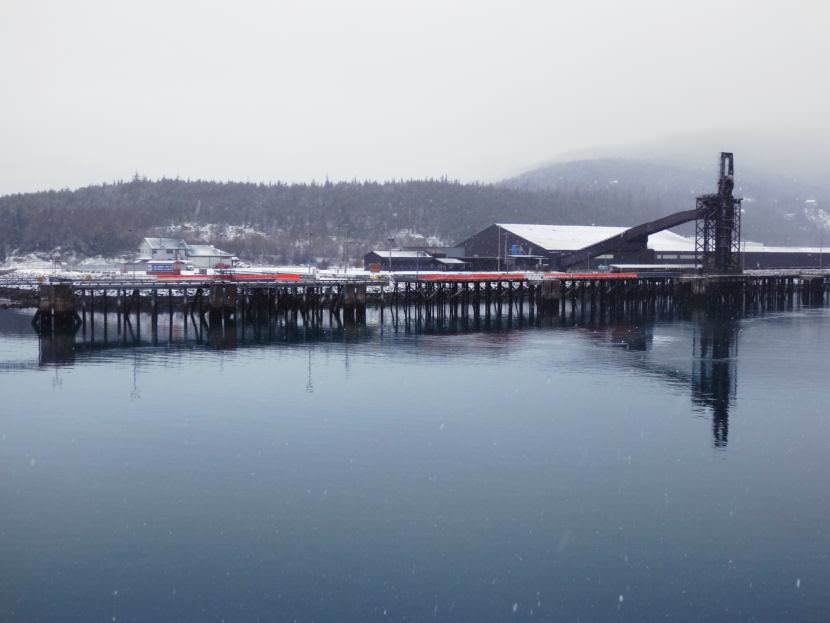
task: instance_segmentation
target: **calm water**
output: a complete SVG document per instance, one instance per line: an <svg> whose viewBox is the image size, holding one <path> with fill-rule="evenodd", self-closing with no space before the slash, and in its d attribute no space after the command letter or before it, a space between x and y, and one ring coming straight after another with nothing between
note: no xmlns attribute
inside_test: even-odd
<svg viewBox="0 0 830 623"><path fill-rule="evenodd" d="M271 343L97 348L37 342L23 313L0 311L0 621L37 621L826 621L830 619L830 388L830 313L823 308L726 320L698 318L629 322L603 327L534 328L455 335L396 334L376 328L295 340L277 337Z"/></svg>

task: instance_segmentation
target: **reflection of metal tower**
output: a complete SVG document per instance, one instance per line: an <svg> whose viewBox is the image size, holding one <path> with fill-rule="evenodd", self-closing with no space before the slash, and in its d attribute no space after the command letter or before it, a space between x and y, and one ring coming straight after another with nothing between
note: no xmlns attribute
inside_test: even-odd
<svg viewBox="0 0 830 623"><path fill-rule="evenodd" d="M716 317L704 320L700 328L700 332L695 340L693 354L697 362L692 371L692 399L697 404L711 408L712 414L712 424L715 447L726 447L728 442L729 420L729 411L734 402L737 389L736 359L738 348L738 325L733 319Z"/></svg>
<svg viewBox="0 0 830 623"><path fill-rule="evenodd" d="M734 273L741 272L740 254L741 204L742 199L734 197L732 193L734 185L734 168L733 153L722 152L720 158L720 173L717 193L700 196L697 200L696 240L695 244L696 262L700 264L703 273Z"/></svg>

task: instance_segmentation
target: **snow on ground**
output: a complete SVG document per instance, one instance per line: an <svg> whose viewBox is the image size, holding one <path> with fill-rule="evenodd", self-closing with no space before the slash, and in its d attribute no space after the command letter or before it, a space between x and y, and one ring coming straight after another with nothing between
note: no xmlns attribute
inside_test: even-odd
<svg viewBox="0 0 830 623"><path fill-rule="evenodd" d="M266 233L253 227L247 226L222 224L216 223L196 223L187 222L168 226L160 229L166 233L187 238L195 238L204 241L224 239L225 240L233 240L253 235L266 236Z"/></svg>
<svg viewBox="0 0 830 623"><path fill-rule="evenodd" d="M143 271L121 270L121 260L109 258L93 258L73 265L63 262L54 262L34 256L21 258L11 258L0 265L0 282L4 278L27 279L50 278L57 277L76 280L110 278L114 279L133 278L154 278ZM300 265L256 265L239 266L235 272L268 274L287 273L321 279L354 278L367 278L372 274L362 269L351 267L345 270L341 267L332 269L318 269L314 266ZM185 277L189 274L198 274L198 271L185 271L182 276ZM213 274L214 270L209 270L207 274Z"/></svg>
<svg viewBox="0 0 830 623"><path fill-rule="evenodd" d="M55 265L53 261L39 254L32 253L21 256L10 256L0 265L0 269L7 270L44 270L53 269Z"/></svg>
<svg viewBox="0 0 830 623"><path fill-rule="evenodd" d="M116 279L125 277L119 270L109 271L94 271L55 269L49 268L29 268L19 268L3 269L0 273L0 286L3 279L41 279L56 278L78 280L110 278ZM135 278L146 277L145 273L137 273Z"/></svg>
<svg viewBox="0 0 830 623"><path fill-rule="evenodd" d="M61 255L59 260L51 259L58 254L42 253L30 253L23 255L9 255L0 265L0 270L17 270L46 271L50 272L62 270L67 271L89 271L102 272L114 270L118 270L125 258L114 258L99 256L84 258L75 258Z"/></svg>
<svg viewBox="0 0 830 623"><path fill-rule="evenodd" d="M436 236L425 235L411 229L401 229L391 235L400 244L404 244L415 245L419 244L429 246L452 246L451 242L440 238Z"/></svg>
<svg viewBox="0 0 830 623"><path fill-rule="evenodd" d="M145 279L155 279L152 275L148 276L146 272L129 270L122 272L123 258L94 257L72 262L57 262L35 253L23 256L11 257L0 265L0 283L4 279L38 279L59 278L76 280L97 279L122 279L126 278ZM315 266L291 264L244 264L235 268L234 272L267 274L282 273L297 274L305 278L319 279L324 281L348 279L372 279L383 280L404 276L410 276L417 271L411 270L373 273L362 268L338 266L322 269ZM449 277L463 273L424 271L418 271L421 276L437 274ZM181 276L200 274L197 271L184 271ZM216 273L212 270L208 270L208 275Z"/></svg>

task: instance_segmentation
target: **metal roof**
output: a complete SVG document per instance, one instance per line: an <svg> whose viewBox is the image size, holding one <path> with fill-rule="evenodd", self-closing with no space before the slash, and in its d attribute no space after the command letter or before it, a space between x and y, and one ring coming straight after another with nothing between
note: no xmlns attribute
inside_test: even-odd
<svg viewBox="0 0 830 623"><path fill-rule="evenodd" d="M151 237L145 237L144 242L152 249L160 249L183 250L187 248L187 243L181 239Z"/></svg>
<svg viewBox="0 0 830 623"><path fill-rule="evenodd" d="M385 258L389 258L391 253L392 258L429 258L433 257L424 251L416 250L394 249L390 250L374 250L370 252Z"/></svg>
<svg viewBox="0 0 830 623"><path fill-rule="evenodd" d="M629 228L625 227L556 225L522 224L512 224L496 223L496 225L548 251L570 251L577 250L619 234ZM649 235L647 247L660 253L669 252L692 253L696 250L694 238L680 235L668 230ZM820 254L824 249L819 247L781 246L768 246L762 243L746 240L741 245L741 252L784 253L805 253Z"/></svg>
<svg viewBox="0 0 830 623"><path fill-rule="evenodd" d="M496 223L497 226L548 251L573 251L578 250L624 232L628 227L590 226L523 224L516 224ZM649 236L647 247L656 251L694 252L694 240L669 231L661 231Z"/></svg>
<svg viewBox="0 0 830 623"><path fill-rule="evenodd" d="M746 252L782 253L790 253L821 254L830 252L830 246L826 249L823 247L801 247L795 246L791 247L779 246L768 246L761 243L752 243L748 242L742 245L741 251Z"/></svg>
<svg viewBox="0 0 830 623"><path fill-rule="evenodd" d="M627 270L642 269L664 270L695 269L700 268L699 264L690 263L680 264L632 264L610 263L608 267Z"/></svg>
<svg viewBox="0 0 830 623"><path fill-rule="evenodd" d="M231 253L223 251L211 245L188 245L186 247L188 256L201 257L232 257Z"/></svg>

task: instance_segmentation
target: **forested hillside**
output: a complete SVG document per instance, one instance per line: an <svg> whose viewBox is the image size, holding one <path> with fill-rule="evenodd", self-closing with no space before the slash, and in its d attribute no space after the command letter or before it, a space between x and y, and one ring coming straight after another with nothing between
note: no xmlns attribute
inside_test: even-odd
<svg viewBox="0 0 830 623"><path fill-rule="evenodd" d="M66 256L117 256L134 252L145 235L181 236L190 242L208 241L251 261L302 262L314 258L324 261L340 261L345 257L358 258L373 246L387 249L389 236L395 236L395 244L453 244L495 221L611 225L632 225L693 205L694 195L715 189L715 171L662 167L640 160L599 159L551 165L497 185L466 184L445 180L303 184L262 184L164 179L155 182L136 176L133 181L67 190L0 196L0 257L36 252ZM820 188L809 187L795 180L777 179L742 171L737 190L748 198L744 220L746 238L780 244L819 244L826 201Z"/></svg>
<svg viewBox="0 0 830 623"><path fill-rule="evenodd" d="M481 184L465 184L444 180L274 185L173 180L150 181L138 178L128 182L70 190L13 195L0 198L0 255L59 251L64 254L113 256L134 251L144 235L180 235L189 241L206 240L250 260L293 262L314 258L341 260L345 253L356 259L372 246L388 247L388 237L395 236L397 245L429 239L431 244L455 242L496 221L512 222L587 223L625 224L661 212L662 206L647 194L619 193L615 188L555 190L538 192Z"/></svg>

